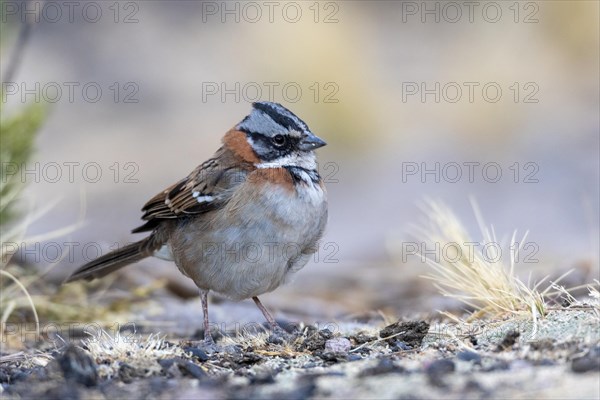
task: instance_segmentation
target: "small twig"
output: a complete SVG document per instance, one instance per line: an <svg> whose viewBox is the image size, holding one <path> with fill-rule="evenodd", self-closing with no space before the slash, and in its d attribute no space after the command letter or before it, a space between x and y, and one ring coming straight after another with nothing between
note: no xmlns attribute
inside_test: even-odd
<svg viewBox="0 0 600 400"><path fill-rule="evenodd" d="M359 346L349 351L351 353L356 351L370 344L375 344L379 342L387 340L406 333L406 331L403 331L396 333L387 337L381 338L370 342L366 342Z"/></svg>
<svg viewBox="0 0 600 400"><path fill-rule="evenodd" d="M15 353L2 356L0 356L0 364L4 363L11 362L25 358L25 353L22 351L20 351Z"/></svg>

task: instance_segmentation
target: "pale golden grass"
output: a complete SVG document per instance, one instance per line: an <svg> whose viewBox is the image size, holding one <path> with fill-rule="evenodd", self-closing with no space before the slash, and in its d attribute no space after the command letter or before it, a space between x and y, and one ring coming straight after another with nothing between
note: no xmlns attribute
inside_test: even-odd
<svg viewBox="0 0 600 400"><path fill-rule="evenodd" d="M225 346L236 345L244 347L261 348L266 346L270 333L265 329L264 331L260 332L251 331L247 330L242 330L238 335L234 336L225 336L220 339L219 342L220 345Z"/></svg>
<svg viewBox="0 0 600 400"><path fill-rule="evenodd" d="M85 293L76 294L78 285L63 289L56 293L44 281L45 276L69 254L66 250L57 261L42 265L42 268L29 268L12 261L13 255L17 253L22 246L31 247L36 243L47 241L69 235L80 227L85 211L82 207L78 221L65 227L41 234L28 236L27 231L33 222L38 220L51 211L58 201L47 204L39 209L31 205L20 221L9 227L2 226L2 242L0 246L0 329L4 330L7 322L14 312L30 313L36 325L37 337L40 337L39 333L40 321L52 319L71 321L83 318L89 320L86 316L92 317L99 314L98 310L99 306L81 300ZM0 210L8 204L4 197ZM15 186L14 192L21 191ZM64 290L69 295L61 295ZM82 204L86 204L83 198Z"/></svg>
<svg viewBox="0 0 600 400"><path fill-rule="evenodd" d="M270 344L268 340L271 333L265 329L262 331L243 329L235 336L225 336L219 340L219 345L224 346L239 346L243 348L252 348L256 354L272 357L278 356L285 357L293 357L309 354L295 349L307 339L304 335L299 335L292 341L285 340L280 344ZM300 328L306 333L306 327Z"/></svg>
<svg viewBox="0 0 600 400"><path fill-rule="evenodd" d="M0 320L3 329L12 312L23 307L28 307L33 314L36 325L36 329L38 336L40 323L36 307L28 288L32 281L31 277L27 278L20 276L18 277L7 270L11 267L20 272L20 267L11 265L11 260L15 249L12 244L25 243L23 237L30 223L46 213L54 205L50 205L36 213L28 213L26 218L6 231L2 228L2 242L0 246L0 283L1 288L0 297ZM5 196L3 196L0 206L0 212L4 210L17 196L22 191L18 185ZM32 242L43 239L39 237L27 240Z"/></svg>
<svg viewBox="0 0 600 400"><path fill-rule="evenodd" d="M540 291L540 287L547 278L542 279L536 284L526 283L518 277L515 270L516 261L527 237L527 232L517 241L517 231L514 232L507 246L498 240L493 227L486 227L477 205L473 201L473 206L482 236L482 240L476 240L468 235L462 224L453 212L443 204L431 201L427 201L423 209L428 221L422 225L415 227L415 237L427 244L427 249L438 248L448 250L436 252L436 257L426 257L426 262L433 270L423 277L431 280L442 295L454 298L475 309L474 316L487 315L497 316L504 313L521 314L529 314L535 321L547 313L545 298L552 286ZM489 249L502 249L501 255L491 254ZM554 281L558 282L565 274Z"/></svg>

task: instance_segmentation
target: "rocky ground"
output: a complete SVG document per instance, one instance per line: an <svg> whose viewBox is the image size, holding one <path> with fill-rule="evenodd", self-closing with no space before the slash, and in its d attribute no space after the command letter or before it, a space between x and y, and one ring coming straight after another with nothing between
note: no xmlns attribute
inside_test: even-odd
<svg viewBox="0 0 600 400"><path fill-rule="evenodd" d="M552 398L597 399L600 395L600 316L595 308L566 307L553 310L543 319L508 316L503 319L470 322L388 321L377 318L365 321L340 321L329 326L282 323L290 335L283 340L259 326L236 332L215 333L218 345L217 352L204 351L201 340L185 340L151 334L124 332L112 334L102 331L91 337L69 342L37 342L18 352L10 351L4 344L0 361L0 394L2 398L60 399L117 398L243 399L366 398Z"/></svg>

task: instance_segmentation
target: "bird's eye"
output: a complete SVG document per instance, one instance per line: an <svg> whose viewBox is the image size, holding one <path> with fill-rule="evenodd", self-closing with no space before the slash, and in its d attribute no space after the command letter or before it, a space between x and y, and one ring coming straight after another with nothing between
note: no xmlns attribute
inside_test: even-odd
<svg viewBox="0 0 600 400"><path fill-rule="evenodd" d="M286 141L286 137L282 135L277 135L272 138L273 143L278 147L281 147L285 145L287 140Z"/></svg>

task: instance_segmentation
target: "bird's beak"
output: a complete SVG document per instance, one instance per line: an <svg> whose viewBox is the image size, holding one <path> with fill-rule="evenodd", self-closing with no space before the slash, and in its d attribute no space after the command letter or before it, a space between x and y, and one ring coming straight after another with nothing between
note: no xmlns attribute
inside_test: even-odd
<svg viewBox="0 0 600 400"><path fill-rule="evenodd" d="M304 151L311 151L321 147L325 146L327 143L315 135L311 133L307 133L303 138L299 144L299 148Z"/></svg>

